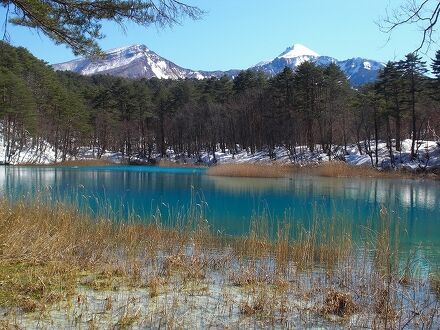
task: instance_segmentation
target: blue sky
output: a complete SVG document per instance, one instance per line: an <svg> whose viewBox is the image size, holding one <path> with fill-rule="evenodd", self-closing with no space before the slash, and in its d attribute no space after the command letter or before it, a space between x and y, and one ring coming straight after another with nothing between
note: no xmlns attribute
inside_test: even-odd
<svg viewBox="0 0 440 330"><path fill-rule="evenodd" d="M125 34L117 25L105 23L104 28L106 38L98 42L103 49L113 48L133 44L144 44L157 53L183 67L202 70L222 70L234 68L241 69L249 67L261 61L273 58L295 43L300 43L321 54L343 59L359 56L380 61L397 60L418 47L422 35L416 26L404 27L392 34L391 39L387 42L388 36L380 31L375 22L384 15L387 7L392 8L403 2L396 0L277 0L273 1L253 0L190 0L190 3L198 6L207 12L203 19L196 21L186 20L180 25L160 30L153 26L147 29L128 23ZM62 62L75 58L70 50L63 46L55 46L49 39L25 28L8 26L11 44L27 47L36 56L50 63ZM3 7L0 11L0 24L4 23L5 12ZM425 58L433 57L436 49L435 44Z"/></svg>

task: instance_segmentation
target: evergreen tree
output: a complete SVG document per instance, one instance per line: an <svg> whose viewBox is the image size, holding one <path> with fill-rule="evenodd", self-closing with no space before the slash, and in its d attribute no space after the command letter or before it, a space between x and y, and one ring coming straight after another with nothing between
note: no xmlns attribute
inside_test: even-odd
<svg viewBox="0 0 440 330"><path fill-rule="evenodd" d="M171 94L168 88L159 83L157 84L157 88L154 92L153 100L155 104L155 112L158 123L158 129L156 142L160 152L161 157L164 157L166 155L166 151L167 145L166 146L165 124L166 118L170 111L172 102L171 99Z"/></svg>
<svg viewBox="0 0 440 330"><path fill-rule="evenodd" d="M340 122L343 129L347 108L348 100L350 93L350 88L349 83L345 75L336 64L333 63L324 68L323 87L323 99L322 97L323 106L318 117L318 122L322 148L327 154L330 160L332 156L332 147L334 143L336 124Z"/></svg>
<svg viewBox="0 0 440 330"><path fill-rule="evenodd" d="M299 65L295 73L295 103L299 110L302 118L303 118L305 126L306 143L311 151L313 151L315 143L314 124L320 110L322 93L321 95L324 80L323 69L315 64L307 61Z"/></svg>
<svg viewBox="0 0 440 330"><path fill-rule="evenodd" d="M432 72L435 77L433 85L433 95L436 100L440 101L440 92L439 94L440 88L440 50L438 50L435 55L435 59L432 59L432 65L431 63Z"/></svg>
<svg viewBox="0 0 440 330"><path fill-rule="evenodd" d="M366 86L356 90L350 88L346 78L335 64L324 67L308 62L302 63L294 73L288 68L271 78L250 70L240 73L235 80L224 77L201 80L193 79L178 80L152 79L131 80L102 75L86 77L66 72L55 72L43 62L36 59L23 48L15 48L0 41L0 120L7 152L6 162L25 145L31 143L42 151L50 145L54 147L58 161L77 154L81 147L89 146L98 158L107 150L120 151L129 159L134 156L149 160L155 155L165 156L167 148L171 148L177 153L199 157L203 151L214 155L218 148L225 152L237 153L240 148L251 153L267 149L270 157L276 157L275 148L282 145L290 150L292 158L297 158L297 147L307 145L312 151L318 143L331 159L334 155L334 146L357 142L360 152L370 155L372 164L377 166L379 161L377 145L372 144L382 136L386 137L390 160L394 163L393 138L399 151L400 140L406 136L404 118L415 118L410 110L415 109L416 129L410 129L410 136L414 139L414 132L427 138L434 138L440 122L436 105L426 92L423 66L408 58L400 63L388 63L374 86Z"/></svg>
<svg viewBox="0 0 440 330"><path fill-rule="evenodd" d="M6 68L0 68L0 117L2 121L2 126L3 140L5 148L5 156L4 163L9 163L16 150L16 145L20 139L20 135L26 134L25 127L29 129L35 125L35 103L31 93L22 79Z"/></svg>
<svg viewBox="0 0 440 330"><path fill-rule="evenodd" d="M384 98L388 112L388 115L394 119L395 127L395 147L397 151L401 151L401 124L405 113L403 104L404 100L405 92L403 88L404 80L404 74L403 69L398 63L389 61L384 68L380 71L378 79L375 86L376 92ZM392 150L391 132L389 132L390 138L388 142L391 154Z"/></svg>
<svg viewBox="0 0 440 330"><path fill-rule="evenodd" d="M436 78L439 79L440 79L440 50L438 50L435 55L435 57L436 58L432 59L432 71Z"/></svg>
<svg viewBox="0 0 440 330"><path fill-rule="evenodd" d="M269 88L266 92L267 97L265 99L269 99L270 103L265 106L263 111L264 121L264 127L271 140L271 150L277 145L284 145L288 147L292 155L295 153L296 138L295 134L297 130L297 124L294 112L294 76L293 72L290 68L286 67L283 71L271 79Z"/></svg>
<svg viewBox="0 0 440 330"><path fill-rule="evenodd" d="M72 48L75 55L97 55L101 52L96 40L103 38L101 22L105 20L113 21L123 26L127 20L146 27L153 23L161 26L173 24L180 21L182 17L199 18L203 13L199 8L174 0L85 0L81 1L73 0L66 0L62 1L52 0L23 1L19 0L1 0L0 5L6 7L10 17L6 17L11 23L35 29L42 32L58 44L64 44Z"/></svg>
<svg viewBox="0 0 440 330"><path fill-rule="evenodd" d="M416 110L417 98L417 94L422 88L425 81L424 75L427 71L426 66L426 62L422 61L420 56L414 53L409 53L411 54L406 55L404 60L400 61L399 64L403 72L403 76L405 79L409 95L409 105L411 113L411 133L412 137L411 152L411 158L414 159L415 157L415 144L417 137L417 127L416 125L417 121Z"/></svg>
<svg viewBox="0 0 440 330"><path fill-rule="evenodd" d="M119 118L117 108L117 104L112 91L112 81L107 81L108 77L101 76L95 80L95 87L91 93L86 96L90 99L91 110L91 122L94 130L92 141L93 153L96 145L98 148L96 157L101 158L102 154L107 150L115 146L112 143L120 144L116 142L116 136L115 132L117 131Z"/></svg>

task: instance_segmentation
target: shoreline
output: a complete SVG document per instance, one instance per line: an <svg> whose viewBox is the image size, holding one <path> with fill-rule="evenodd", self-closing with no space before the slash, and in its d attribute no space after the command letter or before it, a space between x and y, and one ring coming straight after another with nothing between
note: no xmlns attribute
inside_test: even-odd
<svg viewBox="0 0 440 330"><path fill-rule="evenodd" d="M324 162L319 164L312 163L303 165L293 163L287 164L283 163L251 162L236 162L218 163L213 165L201 164L182 163L168 160L162 160L156 164L149 164L145 163L141 164L134 163L130 164L123 164L105 160L94 159L92 160L76 160L57 163L45 164L27 164L5 165L15 167L76 167L99 166L154 166L168 168L207 168L207 175L214 176L237 177L264 178L281 178L288 177L295 174L303 174L313 176L341 178L372 178L425 180L440 180L440 168L423 171L411 171L407 169L378 169L370 166L360 165L352 165L345 162L339 161Z"/></svg>

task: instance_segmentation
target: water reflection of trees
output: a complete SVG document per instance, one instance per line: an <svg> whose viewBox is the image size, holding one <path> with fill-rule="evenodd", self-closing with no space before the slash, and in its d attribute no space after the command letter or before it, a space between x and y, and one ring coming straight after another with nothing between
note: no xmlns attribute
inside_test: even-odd
<svg viewBox="0 0 440 330"><path fill-rule="evenodd" d="M205 180L216 189L233 194L239 195L245 193L268 193L272 192L283 193L292 193L296 195L312 197L321 196L330 196L335 199L338 198L360 200L374 204L383 204L392 207L400 207L411 208L418 207L426 209L433 209L440 208L440 186L437 182L410 180L372 179L348 179L302 176L297 176L287 179L234 178L206 176Z"/></svg>

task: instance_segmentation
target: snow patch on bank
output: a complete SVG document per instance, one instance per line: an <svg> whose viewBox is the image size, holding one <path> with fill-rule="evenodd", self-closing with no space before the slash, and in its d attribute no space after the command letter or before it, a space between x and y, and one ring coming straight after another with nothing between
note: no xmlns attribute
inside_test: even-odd
<svg viewBox="0 0 440 330"><path fill-rule="evenodd" d="M303 166L314 165L334 160L340 160L354 166L374 166L377 160L374 153L376 146L374 141L370 142L370 146L362 140L359 144L348 145L346 149L342 146L333 146L331 158L322 150L321 146L316 145L313 151L303 145L290 150L284 147L277 147L271 152L267 149L258 151L253 153L237 146L236 150L217 151L214 158L213 153L203 152L189 157L185 154L179 154L168 148L164 159L170 161L183 164L202 164L206 165L234 163L289 164L297 164ZM440 141L417 141L416 146L417 154L415 159L411 159L411 146L412 140L408 139L401 142L401 151L393 150L392 161L386 142L378 141L378 168L385 169L394 168L414 171L424 169L429 170L440 168ZM106 151L101 158L117 163L123 163L129 161L119 152ZM97 152L84 148L79 153L78 159L91 159L96 158ZM128 159L135 163L146 163L146 160L135 157ZM157 162L161 160L160 154L152 154L152 160Z"/></svg>
<svg viewBox="0 0 440 330"><path fill-rule="evenodd" d="M8 163L12 165L27 164L49 164L55 162L55 151L53 147L47 142L41 142L37 145L33 144L33 140L29 141L23 148L19 149L15 149L12 153L11 157L5 157L7 149L2 136L0 134L0 164ZM57 161L61 160L59 157ZM60 155L61 151L57 154Z"/></svg>
<svg viewBox="0 0 440 330"><path fill-rule="evenodd" d="M167 150L165 159L171 161L184 164L200 164L211 165L215 163L259 163L298 164L304 166L318 164L333 160L342 160L353 166L371 166L376 164L376 157L374 153L376 146L374 140L369 144L363 141L357 144L348 145L346 149L342 146L333 146L331 158L323 151L320 145L316 145L313 151L304 146L288 149L284 147L277 147L270 152L266 149L251 153L250 150L243 149L237 146L236 150L217 151L214 158L213 153L203 152L189 157L185 154L178 154L171 149ZM406 139L401 142L401 151L397 151L393 148L392 161L386 142L378 141L378 167L382 169L395 168L414 171L424 169L430 170L440 168L440 141L416 141L417 154L415 159L411 159L411 139ZM49 164L55 162L55 151L52 145L44 141L37 143L31 138L21 149L17 144L9 160L5 159L6 147L2 134L0 134L0 163L8 162L13 165L22 164ZM125 163L129 161L136 163L146 163L147 160L136 157L126 158L121 152L113 151L105 151L100 158L116 163ZM70 159L86 160L98 158L98 151L84 147L79 149L77 155L66 157ZM158 162L161 158L159 154L152 154L152 160ZM62 152L58 152L58 157L57 161L61 161L60 156Z"/></svg>

